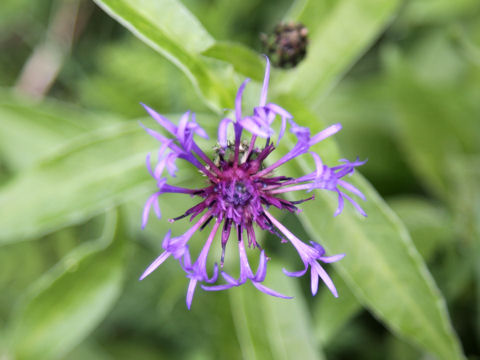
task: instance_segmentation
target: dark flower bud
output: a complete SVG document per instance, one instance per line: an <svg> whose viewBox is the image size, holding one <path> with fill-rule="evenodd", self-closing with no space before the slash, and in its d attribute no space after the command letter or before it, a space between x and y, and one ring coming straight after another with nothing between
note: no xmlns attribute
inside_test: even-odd
<svg viewBox="0 0 480 360"><path fill-rule="evenodd" d="M306 55L308 40L308 30L303 24L299 23L290 22L288 23L280 23L275 28L273 34L261 34L261 38L263 45L263 50L268 56L274 66L282 68L291 68L296 66Z"/></svg>

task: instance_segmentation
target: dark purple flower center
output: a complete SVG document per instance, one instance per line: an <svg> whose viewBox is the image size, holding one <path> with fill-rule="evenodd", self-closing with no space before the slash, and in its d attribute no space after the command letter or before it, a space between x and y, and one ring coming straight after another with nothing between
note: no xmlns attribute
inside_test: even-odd
<svg viewBox="0 0 480 360"><path fill-rule="evenodd" d="M227 206L244 207L249 204L254 188L250 181L246 183L240 180L240 181L232 180L234 181L222 181L219 185L220 190L222 198L226 202Z"/></svg>

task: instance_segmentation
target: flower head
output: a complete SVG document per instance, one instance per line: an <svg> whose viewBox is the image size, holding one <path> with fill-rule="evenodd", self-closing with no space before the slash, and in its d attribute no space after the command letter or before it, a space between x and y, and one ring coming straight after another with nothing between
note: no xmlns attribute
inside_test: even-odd
<svg viewBox="0 0 480 360"><path fill-rule="evenodd" d="M296 213L300 203L314 199L314 195L297 202L283 199L283 193L300 191L309 192L320 189L329 190L338 194L338 207L334 215L341 214L346 198L362 215L366 215L360 206L346 191L365 200L361 192L343 179L365 162L341 160L341 165L330 167L325 165L318 154L310 150L313 145L333 135L341 129L341 124L335 124L312 136L310 130L295 123L291 114L278 105L267 102L270 65L268 59L259 104L250 115L242 116L242 95L248 79L240 86L235 101L235 120L226 117L218 123L218 145L215 149L216 154L214 160L207 156L195 141L194 136L208 138L207 134L195 120L195 115L187 111L176 125L144 104L145 109L170 136L165 135L148 128L144 130L160 142L157 165L152 169L151 154L147 154L147 169L156 182L158 190L149 197L145 205L142 218L142 227L146 226L151 207L160 219L161 215L158 199L164 193L186 194L200 200L179 217L168 220L172 222L188 217L193 224L183 235L171 238L171 230L166 235L162 244L163 252L140 276L141 281L171 256L179 262L190 281L187 292L187 307L190 308L196 287L200 282L203 289L210 291L222 290L241 285L249 281L259 290L269 295L284 298L288 297L262 285L266 275L268 258L258 242L254 227L267 231L280 238L282 242L290 242L297 251L306 269L296 272L283 271L287 276L303 276L310 267L312 295L317 293L319 277L325 283L334 296L338 296L332 281L320 263L330 263L340 260L344 255L325 256L325 250L317 243L306 244L296 237L267 210L271 207ZM240 267L240 274L238 280L223 270L220 276L225 280L225 284L215 284L219 277L217 264L215 264L210 277L207 268L207 258L215 238L218 233L222 250L219 266L223 269L225 250L233 228L236 233ZM168 184L166 175L176 176L178 158L188 162L206 176L207 184L192 188L179 187ZM276 118L282 119L277 137L277 143L283 136L288 123L297 140L295 146L276 161L266 166L266 158L277 149L270 139L275 135L273 124ZM297 178L275 174L280 167L289 161L305 154L312 156L315 163L315 171ZM212 222L212 227L205 243L196 261L192 263L188 243L196 232L207 227ZM253 272L246 255L246 246L261 249L257 272ZM233 124L234 142L228 142L227 129ZM258 137L266 139L264 147L258 147L257 142Z"/></svg>

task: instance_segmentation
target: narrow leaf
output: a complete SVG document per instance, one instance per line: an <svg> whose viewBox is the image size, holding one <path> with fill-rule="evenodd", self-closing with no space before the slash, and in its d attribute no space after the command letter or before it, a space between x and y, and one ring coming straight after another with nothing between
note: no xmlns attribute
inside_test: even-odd
<svg viewBox="0 0 480 360"><path fill-rule="evenodd" d="M240 288L229 290L233 317L237 334L244 359L290 359L294 358L305 359L323 359L323 355L319 350L313 336L313 331L309 319L308 310L305 303L302 299L302 293L298 288L294 279L286 277L280 267L274 263L269 263L269 277L266 285L286 295L295 297L292 299L281 299L272 297L258 291L252 286L244 286Z"/></svg>
<svg viewBox="0 0 480 360"><path fill-rule="evenodd" d="M252 50L240 44L231 42L217 42L202 53L205 56L225 61L233 65L234 69L239 73L259 82L263 81L265 62L259 55Z"/></svg>
<svg viewBox="0 0 480 360"><path fill-rule="evenodd" d="M327 248L327 254L346 253L346 258L334 264L357 298L394 332L434 354L440 359L463 359L462 351L449 319L444 299L435 284L425 264L413 244L407 231L402 223L370 185L358 173L347 180L365 194L367 201L361 205L368 214L368 218L362 218L350 205L338 217L332 218L337 205L336 195L323 191L317 191L316 200L305 204L303 212L299 217L311 237ZM331 138L318 145L316 149L326 164L331 166L336 165L339 157ZM322 130L314 116L291 102L289 108L300 123L310 125L313 133ZM291 175L300 176L313 170L301 160L296 163L288 166ZM292 146L285 141L282 146L285 151Z"/></svg>
<svg viewBox="0 0 480 360"><path fill-rule="evenodd" d="M58 148L75 137L84 133L119 122L120 118L102 114L94 114L67 104L51 100L47 100L41 103L14 96L5 92L0 92L0 152L3 158L12 170L20 170L28 167L46 155L55 153Z"/></svg>
<svg viewBox="0 0 480 360"><path fill-rule="evenodd" d="M145 168L145 155L159 144L149 137L137 122L119 124L78 137L60 149L56 153L35 166L24 171L0 189L0 205L2 209L7 209L0 218L0 244L39 236L65 226L83 221L94 215L101 213L104 209L127 200L136 195L147 197L147 190L154 191L155 187Z"/></svg>
<svg viewBox="0 0 480 360"><path fill-rule="evenodd" d="M193 15L177 0L144 0L140 2L132 0L94 0L96 4L148 45L160 53L181 69L191 81L208 105L214 110L219 111L224 108L232 105L234 96L233 84L225 86L226 80L221 78L218 71L213 71L210 66L199 54L214 44L214 41Z"/></svg>

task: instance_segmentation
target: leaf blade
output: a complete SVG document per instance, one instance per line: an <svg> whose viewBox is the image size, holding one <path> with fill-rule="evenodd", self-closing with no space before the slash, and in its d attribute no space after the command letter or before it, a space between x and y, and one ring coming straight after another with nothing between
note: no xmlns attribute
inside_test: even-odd
<svg viewBox="0 0 480 360"><path fill-rule="evenodd" d="M17 312L14 317L10 333L13 340L13 352L18 359L47 359L58 358L67 353L87 336L104 317L120 294L123 275L123 262L125 247L124 239L118 229L117 217L114 212L107 216L103 235L101 239L93 242L88 242L75 249L54 268L35 283L23 306Z"/></svg>
<svg viewBox="0 0 480 360"><path fill-rule="evenodd" d="M206 62L198 54L212 45L214 41L203 28L196 18L177 0L163 0L159 1L143 0L141 6L137 6L137 2L130 0L94 0L96 4L140 39L155 50L160 53L182 70L190 80L204 100L207 106L218 112L232 104L234 96L233 84L226 85L226 79L221 79L218 72L213 72ZM182 19L172 23L168 20L161 26L156 19ZM191 34L198 31L199 35ZM143 12L142 8L149 10ZM188 34L187 39L184 34Z"/></svg>
<svg viewBox="0 0 480 360"><path fill-rule="evenodd" d="M299 218L312 238L326 247L327 253L331 254L347 252L347 256L339 262L335 266L358 299L389 327L394 332L443 359L463 359L463 353L450 321L444 300L420 255L414 246L407 231L402 223L366 180L357 174L348 180L361 191L369 200L361 205L368 214L368 218L363 218L351 207L344 210L341 215L334 219L333 214L337 206L336 197L326 192L319 192L315 202L306 203L302 214ZM321 129L314 115L296 105L291 98L290 110L297 115L301 123L310 125L313 133ZM317 145L317 151L328 164L339 158L337 150L331 139ZM291 173L298 175L310 172L311 168L301 158L297 163L287 165ZM283 142L284 150L290 149L293 145Z"/></svg>
<svg viewBox="0 0 480 360"><path fill-rule="evenodd" d="M293 11L294 20L302 22L309 30L310 38L307 56L296 68L285 74L279 87L279 93L295 92L296 96L310 103L314 102L328 91L366 50L379 35L391 18L399 3L397 0L387 2L380 0L369 0L360 2L353 0L336 1L334 5L327 5L314 1L304 2L299 6L300 10ZM321 13L321 21L318 21L312 14Z"/></svg>

